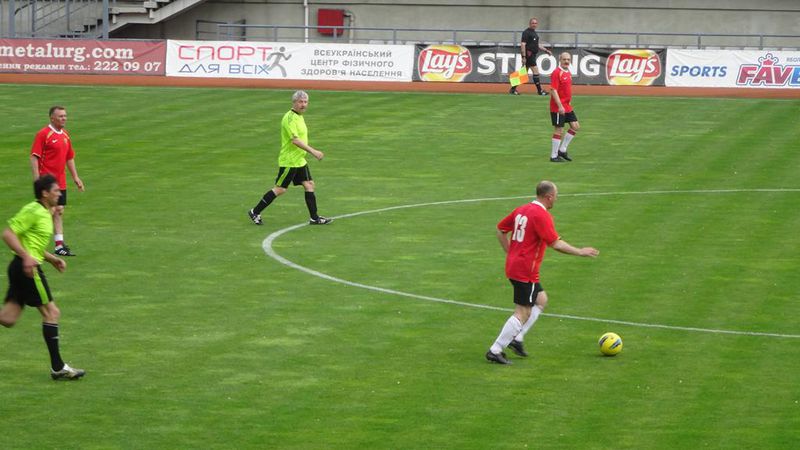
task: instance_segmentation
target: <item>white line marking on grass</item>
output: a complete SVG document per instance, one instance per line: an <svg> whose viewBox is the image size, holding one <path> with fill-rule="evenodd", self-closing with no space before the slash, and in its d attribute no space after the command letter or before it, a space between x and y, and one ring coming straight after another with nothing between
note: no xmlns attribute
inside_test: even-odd
<svg viewBox="0 0 800 450"><path fill-rule="evenodd" d="M483 309L510 312L514 309L472 303L421 295L354 282L339 278L302 266L287 259L277 253L273 247L273 243L279 236L309 225L302 223L273 232L263 240L262 247L266 255L286 266L319 278L353 287L426 301ZM799 334L788 334L712 329L655 324L561 314L542 313L546 316L564 319L588 321L616 324L639 327L722 334L757 336L784 338L800 338ZM574 197L634 195L697 194L741 193L748 192L800 192L800 188L779 188L767 189L723 189L701 190L676 190L611 192L562 194L562 197ZM533 197L528 196L498 197L431 202L382 208L346 214L332 217L337 220L347 218L396 210L430 206L491 201L509 200Z"/></svg>

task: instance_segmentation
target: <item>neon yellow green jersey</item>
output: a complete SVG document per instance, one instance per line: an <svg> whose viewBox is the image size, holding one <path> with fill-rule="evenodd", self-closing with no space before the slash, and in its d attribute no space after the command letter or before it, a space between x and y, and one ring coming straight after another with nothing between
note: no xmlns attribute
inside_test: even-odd
<svg viewBox="0 0 800 450"><path fill-rule="evenodd" d="M25 250L34 258L39 262L43 262L45 249L48 245L53 235L53 220L49 210L43 205L36 200L24 206L15 216L8 220L9 228L16 234Z"/></svg>
<svg viewBox="0 0 800 450"><path fill-rule="evenodd" d="M307 152L292 143L292 139L296 137L304 143L308 144L308 131L303 116L290 109L283 117L281 123L281 150L279 155L278 162L280 167L302 167L307 164L306 157Z"/></svg>

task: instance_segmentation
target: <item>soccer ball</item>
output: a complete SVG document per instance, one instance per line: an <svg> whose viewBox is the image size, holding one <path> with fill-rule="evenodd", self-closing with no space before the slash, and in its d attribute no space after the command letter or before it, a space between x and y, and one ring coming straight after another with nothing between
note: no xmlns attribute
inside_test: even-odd
<svg viewBox="0 0 800 450"><path fill-rule="evenodd" d="M619 335L612 332L604 333L599 340L599 345L601 353L607 356L613 356L617 354L622 350L623 346L623 342Z"/></svg>

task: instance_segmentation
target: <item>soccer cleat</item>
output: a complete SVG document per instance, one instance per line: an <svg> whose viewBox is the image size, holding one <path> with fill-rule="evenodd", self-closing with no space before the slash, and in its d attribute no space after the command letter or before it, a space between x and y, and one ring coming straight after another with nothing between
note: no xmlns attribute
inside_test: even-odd
<svg viewBox="0 0 800 450"><path fill-rule="evenodd" d="M542 91L537 94L540 96L546 96L550 94L546 91Z"/></svg>
<svg viewBox="0 0 800 450"><path fill-rule="evenodd" d="M520 93L516 90L517 89L513 87L509 90L509 94L514 95L520 95Z"/></svg>
<svg viewBox="0 0 800 450"><path fill-rule="evenodd" d="M557 155L567 161L571 162L572 160L571 156L570 158L567 152L563 152L559 151Z"/></svg>
<svg viewBox="0 0 800 450"><path fill-rule="evenodd" d="M523 342L514 340L512 338L512 340L508 347L517 355L523 357L527 357L528 353L524 350Z"/></svg>
<svg viewBox="0 0 800 450"><path fill-rule="evenodd" d="M252 209L248 211L248 215L254 224L259 225L263 225L263 222L261 217L260 214L255 214L253 210Z"/></svg>
<svg viewBox="0 0 800 450"><path fill-rule="evenodd" d="M65 363L62 369L58 371L51 370L51 376L53 380L75 380L79 379L85 375L85 371L81 369L76 369L69 366Z"/></svg>
<svg viewBox="0 0 800 450"><path fill-rule="evenodd" d="M555 158L550 158L550 162L559 163L565 162L567 161L560 156L559 156Z"/></svg>
<svg viewBox="0 0 800 450"><path fill-rule="evenodd" d="M54 251L55 254L59 256L77 256L73 253L72 253L69 247L65 245L64 245L57 247Z"/></svg>
<svg viewBox="0 0 800 450"><path fill-rule="evenodd" d="M509 365L513 363L507 359L506 355L503 351L499 354L493 354L490 349L485 356L488 361L493 362L504 365Z"/></svg>
<svg viewBox="0 0 800 450"><path fill-rule="evenodd" d="M329 224L334 220L332 219L320 216L319 215L317 219L313 219L313 218L309 219L309 224L312 225L325 225Z"/></svg>

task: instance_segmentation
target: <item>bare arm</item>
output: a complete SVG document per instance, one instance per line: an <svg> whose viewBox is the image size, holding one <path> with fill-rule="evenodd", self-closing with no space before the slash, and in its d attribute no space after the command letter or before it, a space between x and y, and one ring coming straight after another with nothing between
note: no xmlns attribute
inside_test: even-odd
<svg viewBox="0 0 800 450"><path fill-rule="evenodd" d="M21 243L18 237L10 228L6 227L3 232L3 240L11 250L19 256L24 259L30 256L24 248Z"/></svg>
<svg viewBox="0 0 800 450"><path fill-rule="evenodd" d="M84 185L82 181L78 175L74 160L75 159L71 159L66 162L66 165L76 185L80 191L84 191Z"/></svg>
<svg viewBox="0 0 800 450"><path fill-rule="evenodd" d="M548 49L542 45L540 43L539 48L540 50L545 52L549 54L550 55L552 55L552 52Z"/></svg>
<svg viewBox="0 0 800 450"><path fill-rule="evenodd" d="M313 156L318 160L322 160L324 156L323 152L315 149L309 145L305 143L298 138L294 137L291 142L296 146L311 154Z"/></svg>
<svg viewBox="0 0 800 450"><path fill-rule="evenodd" d="M44 254L46 262L47 261L52 265L60 272L64 272L66 268L66 262L62 259L50 253L45 251Z"/></svg>
<svg viewBox="0 0 800 450"><path fill-rule="evenodd" d="M39 168L38 170L39 162L39 157L36 156L31 154L30 159L32 170L33 178L35 182L39 177Z"/></svg>
<svg viewBox="0 0 800 450"><path fill-rule="evenodd" d="M595 257L599 255L599 250L591 247L576 248L565 241L559 239L549 245L554 249L562 253L568 254L576 256L589 257Z"/></svg>
<svg viewBox="0 0 800 450"><path fill-rule="evenodd" d="M33 277L33 271L35 267L39 265L39 262L28 253L22 245L18 237L8 226L3 232L3 239L7 246L23 260L23 269L26 275L31 278Z"/></svg>
<svg viewBox="0 0 800 450"><path fill-rule="evenodd" d="M556 89L551 89L550 91L551 97L554 101L558 107L558 111L560 115L565 113L565 109L562 103L558 93Z"/></svg>
<svg viewBox="0 0 800 450"><path fill-rule="evenodd" d="M39 266L39 262L28 253L22 245L18 237L9 227L4 229L2 236L4 241L10 249L16 253L23 261L23 269L26 275L31 278L33 277L33 272L35 267ZM44 252L45 260L54 266L58 270L63 273L66 268L66 262L63 260L48 252Z"/></svg>
<svg viewBox="0 0 800 450"><path fill-rule="evenodd" d="M509 241L508 237L508 233L497 229L496 231L496 235L499 242L505 253L508 253L510 244Z"/></svg>

